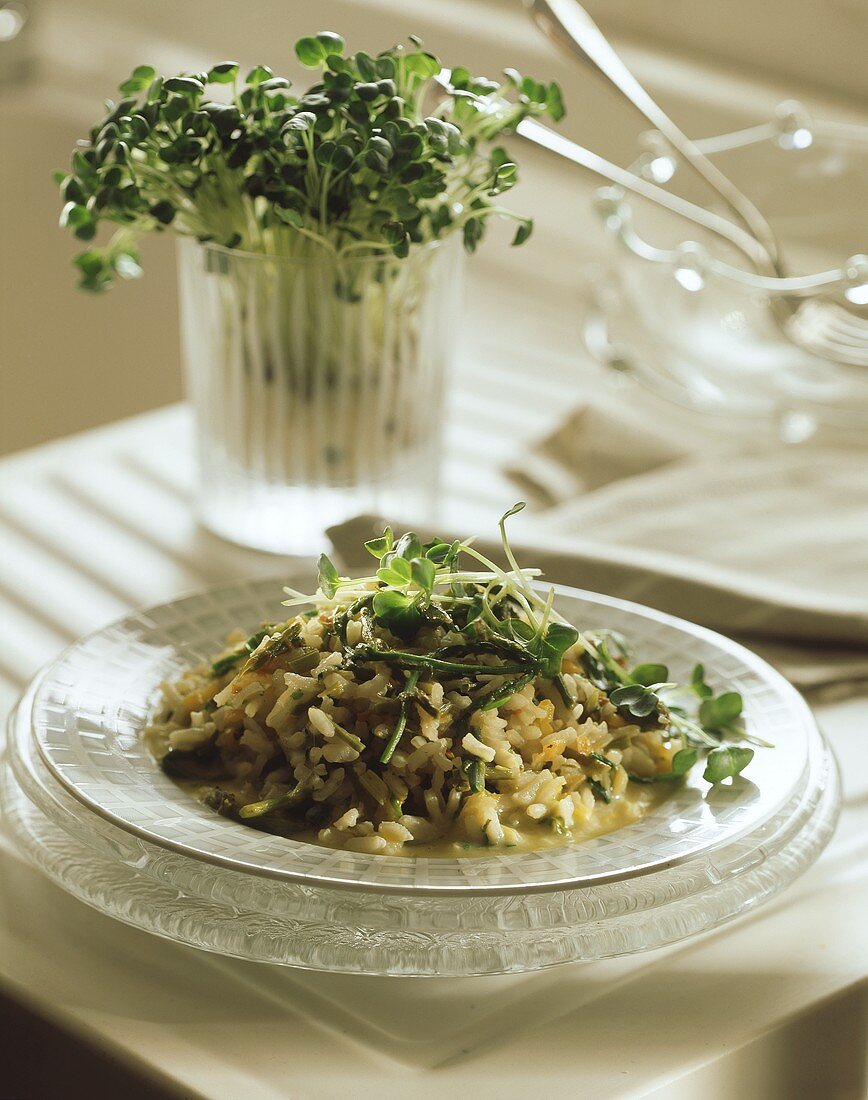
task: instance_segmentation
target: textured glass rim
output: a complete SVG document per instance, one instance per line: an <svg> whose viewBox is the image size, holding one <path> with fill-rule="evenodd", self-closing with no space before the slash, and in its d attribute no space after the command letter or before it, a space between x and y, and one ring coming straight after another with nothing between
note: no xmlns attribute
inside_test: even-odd
<svg viewBox="0 0 868 1100"><path fill-rule="evenodd" d="M259 833L242 846L242 857L237 856L239 826L208 812L154 768L147 771L151 782L165 786L160 795L161 823L169 833L163 836L104 807L91 777L83 785L72 782L46 748L44 730L36 734L40 754L56 779L91 811L123 829L160 846L203 861L263 877L345 889L367 890L414 895L459 895L536 893L632 879L691 859L750 831L773 813L808 774L810 751L820 738L809 709L794 688L755 654L711 631L639 605L557 585L558 593L611 614L616 610L698 642L703 640L736 661L779 701L786 701L787 724L799 719L805 761L793 760L785 789L752 797L753 809L736 828L718 829L718 836L704 842L671 841L669 854L580 875L557 866L558 861L594 863L593 840L534 853L506 853L459 858L391 857L349 853ZM78 651L123 629L160 630L159 614L181 615L186 602L240 598L274 597L281 583L273 578L218 586L128 616L72 645L44 671L36 687L34 708L63 706L51 701L52 679ZM674 813L682 796L691 814L703 809L696 787L683 783L661 806ZM638 822L607 835L621 841L640 840L644 822L648 833L658 821L653 811ZM194 833L208 832L206 840L179 841L176 836L192 823ZM270 864L254 860L251 848L265 849L274 841ZM141 769L133 775L138 796ZM155 685L149 685L148 699L152 699ZM553 873L540 870L547 862ZM682 834L683 819L675 819ZM522 881L521 870L531 877Z"/></svg>
<svg viewBox="0 0 868 1100"><path fill-rule="evenodd" d="M215 242L202 242L188 236L178 238L178 243L231 258L253 263L273 263L291 267L349 265L400 263L412 263L415 258L441 250L454 243L455 233L448 236L422 243L411 243L409 254L405 257L397 257L389 250L374 254L342 256L324 249L322 257L295 257L230 248Z"/></svg>
<svg viewBox="0 0 868 1100"><path fill-rule="evenodd" d="M563 963L625 955L678 942L721 925L775 895L808 868L832 836L840 808L840 781L830 748L820 735L814 748L808 783L760 829L683 866L664 868L645 879L514 898L384 897L373 891L351 897L329 888L254 878L161 849L112 826L85 809L49 773L32 741L27 705L33 700L31 689L10 717L5 767L0 774L4 815L11 836L34 864L71 894L102 912L154 934L221 954L290 966L347 973L400 976L459 976L525 972Z"/></svg>

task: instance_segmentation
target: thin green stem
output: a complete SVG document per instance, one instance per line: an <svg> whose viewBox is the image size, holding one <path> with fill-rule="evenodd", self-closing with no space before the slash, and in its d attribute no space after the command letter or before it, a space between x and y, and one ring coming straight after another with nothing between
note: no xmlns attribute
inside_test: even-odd
<svg viewBox="0 0 868 1100"><path fill-rule="evenodd" d="M389 763L393 755L406 727L409 709L410 698L417 685L422 669L413 669L407 678L405 686L401 696L401 706L399 716L394 729L380 757L380 761L383 765Z"/></svg>
<svg viewBox="0 0 868 1100"><path fill-rule="evenodd" d="M503 664L499 665L467 664L442 660L428 655L392 650L382 650L366 646L357 646L349 649L348 654L353 662L382 662L394 664L402 668L437 671L453 673L457 676L466 675L472 676L487 675L495 676L526 672L529 664Z"/></svg>

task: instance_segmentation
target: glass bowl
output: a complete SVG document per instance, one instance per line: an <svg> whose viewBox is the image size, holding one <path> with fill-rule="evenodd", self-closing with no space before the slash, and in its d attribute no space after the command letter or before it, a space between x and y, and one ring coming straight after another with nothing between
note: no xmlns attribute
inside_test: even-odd
<svg viewBox="0 0 868 1100"><path fill-rule="evenodd" d="M589 272L585 340L594 355L616 371L631 375L666 398L704 412L773 422L787 441L801 441L822 426L844 435L862 433L868 409L868 367L810 353L785 337L773 319L769 300L784 293L786 281L757 277L740 254L699 227L649 201L608 188L597 192L596 204L610 240L602 263ZM755 202L775 231L788 277L802 279L808 312L831 300L845 310L855 353L863 359L868 355L868 240L864 212L868 203L868 127L812 119L798 104L781 104L772 120L738 132L698 141L697 145ZM708 192L653 133L644 136L642 150L631 168L635 173L711 209Z"/></svg>
<svg viewBox="0 0 868 1100"><path fill-rule="evenodd" d="M607 625L628 635L639 655L666 661L680 678L700 659L715 683L725 683L743 693L749 728L778 747L759 750L743 778L713 790L696 774L639 822L609 835L544 851L441 859L359 855L261 834L214 815L167 779L142 747L140 731L163 677L213 651L228 630L273 616L281 584L273 580L227 586L133 615L73 646L30 687L10 723L3 789L7 827L22 850L56 882L91 905L140 928L212 951L287 965L367 974L460 975L512 972L651 949L714 927L773 895L811 864L827 841L837 818L839 795L835 763L806 706L791 686L754 654L718 635L646 608L576 590L558 590L562 612L588 627Z"/></svg>

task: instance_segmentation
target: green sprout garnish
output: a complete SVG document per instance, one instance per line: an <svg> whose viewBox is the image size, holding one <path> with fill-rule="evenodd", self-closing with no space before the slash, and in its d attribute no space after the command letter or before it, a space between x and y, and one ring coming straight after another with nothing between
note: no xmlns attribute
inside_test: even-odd
<svg viewBox="0 0 868 1100"><path fill-rule="evenodd" d="M314 602L323 614L332 613L348 667L381 662L407 672L398 718L377 761L387 766L406 732L410 702L428 703L417 687L424 676L435 674L481 678L500 677L490 692L479 694L462 715L465 723L474 712L494 710L538 677L552 681L568 708L574 705L563 676L563 657L575 646L586 674L608 697L626 723L666 730L677 746L669 771L652 776L629 775L641 784L681 780L698 761L700 751L709 752L704 778L713 785L741 774L754 755L751 749L721 745L724 740L748 740L767 745L744 731L741 696L732 690L716 696L699 664L693 669L688 688L701 702L693 717L677 700L684 689L672 681L666 664L650 662L630 666L628 644L612 631L581 634L554 609L554 589L543 590L538 582L540 570L520 567L507 536L506 522L525 507L519 502L499 520L504 567L477 551L471 541L432 539L424 543L411 531L396 539L391 527L364 545L377 564L370 575L354 578L342 576L327 554L318 559L318 592L309 595L287 588L286 607ZM447 627L449 643L434 649L418 645L421 631L431 626ZM470 759L463 764L472 791L484 790L486 768ZM346 626L357 615L363 639L349 645ZM612 796L600 779L588 777L590 787L603 802ZM581 759L614 769L609 758L593 751ZM374 625L394 636L394 646L373 636Z"/></svg>
<svg viewBox="0 0 868 1100"><path fill-rule="evenodd" d="M703 699L699 709L699 720L704 729L719 736L735 731L742 732L742 713L743 701L741 695L736 692L727 692L718 696L714 696Z"/></svg>
<svg viewBox="0 0 868 1100"><path fill-rule="evenodd" d="M701 663L695 665L692 671L690 679L690 689L702 700L710 698L713 694L713 689L706 683L704 667Z"/></svg>
<svg viewBox="0 0 868 1100"><path fill-rule="evenodd" d="M391 531L365 545L378 564L374 574L359 578L341 577L328 556L321 555L318 572L319 589L313 597L287 588L286 607L314 601L328 611L331 606L342 619L348 606L360 610L370 604L373 621L403 642L412 642L426 623L449 626L462 642L422 654L363 641L346 649L350 663L387 662L398 668L471 675L511 675L526 683L536 675L553 679L560 676L563 656L579 639L579 632L553 609L554 589L543 595L534 582L540 570L522 570L517 564L506 533L505 521L525 506L521 503L505 514L500 524L503 553L511 567L503 569L466 542L446 543L436 538L422 545L416 533L407 533L394 543ZM495 666L471 659L475 656L492 653L506 658ZM483 568L463 569L458 562L461 554ZM484 638L477 626L484 628Z"/></svg>
<svg viewBox="0 0 868 1100"><path fill-rule="evenodd" d="M717 784L728 778L738 776L751 761L754 755L754 749L736 746L726 746L714 750L708 755L706 767L702 777L712 784Z"/></svg>
<svg viewBox="0 0 868 1100"><path fill-rule="evenodd" d="M347 55L342 37L324 31L296 42L296 56L317 75L307 91L292 92L288 81L260 63L243 77L236 61L221 62L206 70L163 78L149 65L139 65L120 86L121 97L73 153L71 171L55 173L65 203L60 221L81 241L92 242L103 222L119 227L106 245L90 247L75 258L82 287L98 292L111 286L116 276L131 278L141 275L137 243L144 234L168 231L232 249L284 257L392 255L403 259L415 246L460 233L467 251L476 250L491 217L506 217L518 223L513 243L519 245L529 237L533 223L502 206L499 200L517 181L517 167L503 149L490 143L528 117L562 118L564 109L558 84L542 84L508 69L499 80L478 79L460 67L449 72L416 38L372 56L362 51ZM336 292L351 302L359 298L351 274L337 282ZM440 98L430 95L436 81Z"/></svg>

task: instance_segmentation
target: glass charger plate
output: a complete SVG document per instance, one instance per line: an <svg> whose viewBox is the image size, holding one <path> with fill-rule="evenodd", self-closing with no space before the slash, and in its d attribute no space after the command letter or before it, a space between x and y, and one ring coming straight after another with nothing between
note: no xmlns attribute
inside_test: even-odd
<svg viewBox="0 0 868 1100"><path fill-rule="evenodd" d="M254 876L304 884L409 896L527 894L632 880L694 859L761 829L809 785L821 741L810 711L792 687L756 655L715 633L638 605L572 589L558 588L558 609L580 628L608 627L622 632L635 647L636 659L666 662L677 681L685 682L694 663L701 660L712 684L741 692L749 729L776 747L759 750L741 779L712 789L697 769L641 821L604 836L534 852L503 852L459 858L388 857L344 852L255 831L214 813L166 778L146 748L141 733L159 697L159 683L212 656L232 628L251 630L280 614L281 581L267 579L213 589L127 617L71 646L44 674L33 696L31 722L36 745L53 779L92 812L118 828L180 855Z"/></svg>
<svg viewBox="0 0 868 1100"><path fill-rule="evenodd" d="M835 764L822 737L812 741L806 782L761 826L711 851L630 879L555 891L467 896L397 895L374 888L349 891L343 887L282 881L213 864L155 844L93 812L56 780L43 760L32 733L33 700L42 682L38 678L10 719L6 766L0 772L5 831L32 862L69 893L105 914L162 937L225 955L303 968L376 975L413 976L461 976L524 972L569 962L594 960L644 951L680 941L721 924L760 905L789 884L815 860L831 836L838 814L840 795Z"/></svg>
<svg viewBox="0 0 868 1100"><path fill-rule="evenodd" d="M158 693L160 680L211 654L229 629L274 617L279 606L279 581L234 584L136 614L74 645L34 681L9 724L8 761L2 777L6 827L23 851L54 880L83 901L138 928L223 954L302 967L371 974L462 975L513 972L646 950L707 930L771 897L811 864L832 834L840 796L834 762L804 703L788 684L756 656L716 634L644 608L588 593L559 589L560 608L582 627L607 625L630 636L640 659L665 660L680 679L701 659L715 682L743 692L749 726L778 747L759 751L744 778L715 791L694 775L642 821L604 837L548 851L438 860L354 855L258 833L212 814L168 780L142 746L141 730Z"/></svg>

